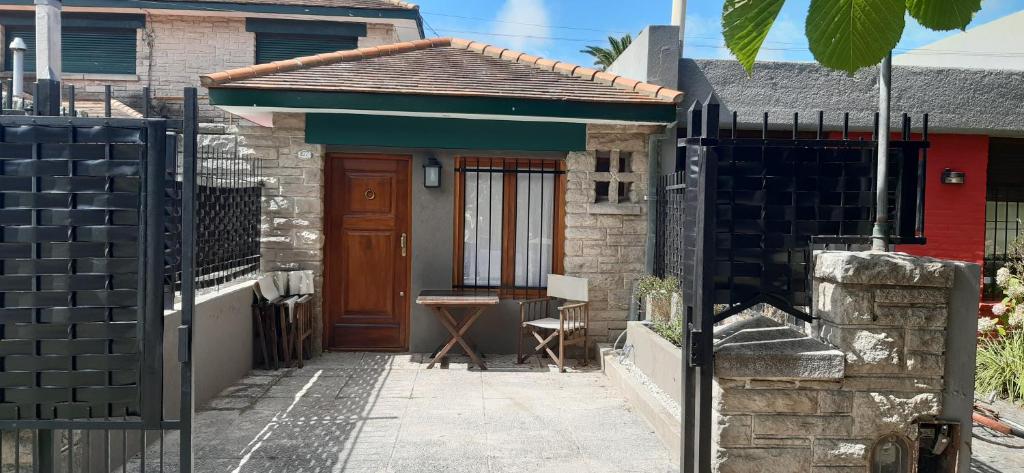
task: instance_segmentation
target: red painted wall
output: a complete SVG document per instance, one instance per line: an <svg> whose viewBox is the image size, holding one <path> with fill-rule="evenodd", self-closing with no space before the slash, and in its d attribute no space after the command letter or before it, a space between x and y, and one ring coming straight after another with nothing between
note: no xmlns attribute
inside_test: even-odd
<svg viewBox="0 0 1024 473"><path fill-rule="evenodd" d="M931 134L930 138L931 146L928 153L925 213L925 229L926 245L899 245L896 250L912 254L972 262L981 264L984 256L986 194L989 138L982 135L955 135ZM941 175L945 168L966 172L965 185L942 184Z"/></svg>

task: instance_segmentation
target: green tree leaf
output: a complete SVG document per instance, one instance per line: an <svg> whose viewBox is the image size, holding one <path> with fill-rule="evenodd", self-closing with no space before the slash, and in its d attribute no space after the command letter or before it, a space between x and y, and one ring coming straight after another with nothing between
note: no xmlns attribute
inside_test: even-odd
<svg viewBox="0 0 1024 473"><path fill-rule="evenodd" d="M806 34L812 54L819 63L827 67L852 73L861 68L877 64L899 43L905 24L906 0L811 0L806 23Z"/></svg>
<svg viewBox="0 0 1024 473"><path fill-rule="evenodd" d="M973 18L974 14L980 10L982 0L906 0L907 8L911 16L917 20L921 25L933 30L940 30L965 29Z"/></svg>
<svg viewBox="0 0 1024 473"><path fill-rule="evenodd" d="M726 0L723 5L722 24L725 43L728 48L740 62L749 74L752 70L755 61L759 51L771 27L782 8L786 0Z"/></svg>

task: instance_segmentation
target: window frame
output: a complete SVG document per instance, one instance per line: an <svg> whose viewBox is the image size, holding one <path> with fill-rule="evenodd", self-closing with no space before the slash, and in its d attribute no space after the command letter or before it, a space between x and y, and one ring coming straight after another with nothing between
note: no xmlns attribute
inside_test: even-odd
<svg viewBox="0 0 1024 473"><path fill-rule="evenodd" d="M488 290L496 290L501 298L530 298L546 296L546 287L519 287L515 286L517 219L517 176L530 169L547 173L554 172L551 235L552 239L551 274L564 274L566 195L566 166L564 160L547 158L459 156L455 158L455 167L453 215L453 260L452 281L453 287ZM502 168L502 228L500 238L502 251L501 256L499 286L468 286L463 282L464 272L464 252L466 171L486 166L491 167L498 165Z"/></svg>
<svg viewBox="0 0 1024 473"><path fill-rule="evenodd" d="M120 75L138 75L138 28L115 26L84 26L64 25L62 29L62 56L63 72L67 74ZM107 37L115 33L122 34L126 47L129 43L131 47L131 57L129 61L127 56L121 58L126 68L111 71L109 59L102 62L80 60L75 62L74 58L89 57L88 51L82 48L69 47L68 40L74 41L78 44L85 44L89 42L86 35L97 35ZM35 43L34 26L5 24L3 30L4 51L3 72L11 73L13 68L12 54L8 45L15 35L26 36L21 30L27 30L32 32L29 49L26 53L25 65L27 74L34 74L35 68L34 59ZM77 65L87 64L85 68L73 67ZM126 67L130 64L130 71ZM70 69L69 64L73 65Z"/></svg>
<svg viewBox="0 0 1024 473"><path fill-rule="evenodd" d="M324 54L338 51L358 49L359 37L343 35L309 34L259 31L254 33L253 40L253 64L257 65L300 57L307 56L310 51L302 51L290 57L282 57L266 59L265 54L266 42L284 41L303 42L317 41L323 44L332 43L340 43L336 46L347 46L339 48L331 47L323 49L317 49L317 54Z"/></svg>

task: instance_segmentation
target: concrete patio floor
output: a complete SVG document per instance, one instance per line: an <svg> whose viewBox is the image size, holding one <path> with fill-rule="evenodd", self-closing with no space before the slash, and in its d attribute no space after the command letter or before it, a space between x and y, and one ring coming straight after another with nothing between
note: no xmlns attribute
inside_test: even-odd
<svg viewBox="0 0 1024 473"><path fill-rule="evenodd" d="M310 361L305 368L256 372L225 391L198 412L195 427L196 472L432 472L535 472L539 471L608 472L675 472L668 453L644 421L633 413L596 366L560 374L555 367L537 362L515 366L513 356L488 356L489 371L470 370L464 357L454 356L444 368L427 370L420 354L329 353Z"/></svg>

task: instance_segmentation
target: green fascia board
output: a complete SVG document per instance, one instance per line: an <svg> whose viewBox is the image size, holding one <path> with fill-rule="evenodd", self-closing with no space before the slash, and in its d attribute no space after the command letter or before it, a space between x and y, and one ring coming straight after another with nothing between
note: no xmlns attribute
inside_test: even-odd
<svg viewBox="0 0 1024 473"><path fill-rule="evenodd" d="M311 113L306 116L306 142L312 144L404 148L423 148L504 151L580 151L586 149L586 124L578 123L513 121L347 114Z"/></svg>
<svg viewBox="0 0 1024 473"><path fill-rule="evenodd" d="M265 18L246 18L246 32L265 33L311 35L338 36L363 37L367 36L367 25L363 23L357 23L321 21L289 20L284 20Z"/></svg>
<svg viewBox="0 0 1024 473"><path fill-rule="evenodd" d="M63 5L67 7L100 8L137 8L171 10L204 11L226 11L250 13L285 14L320 16L364 17L373 18L408 19L422 22L418 9L387 9L340 7L329 7L271 4L176 1L152 1L126 2L122 0L64 0ZM33 6L35 0L2 0L0 5Z"/></svg>
<svg viewBox="0 0 1024 473"><path fill-rule="evenodd" d="M210 101L212 105L231 106L302 109L330 109L391 112L436 113L563 119L584 122L601 120L646 123L673 123L676 119L676 103L657 104L605 103L556 100L543 100L508 97L479 97L310 91L228 88L210 88Z"/></svg>
<svg viewBox="0 0 1024 473"><path fill-rule="evenodd" d="M62 12L61 19L63 27L104 28L116 28L137 29L145 27L145 16L140 14L106 14L74 13ZM35 13L26 11L14 11L12 12L4 12L0 19L0 25L23 26L33 26L35 22Z"/></svg>

